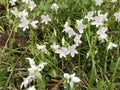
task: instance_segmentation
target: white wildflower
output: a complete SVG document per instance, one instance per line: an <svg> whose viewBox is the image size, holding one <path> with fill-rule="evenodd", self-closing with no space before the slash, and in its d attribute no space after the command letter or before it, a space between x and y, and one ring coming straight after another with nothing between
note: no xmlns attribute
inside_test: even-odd
<svg viewBox="0 0 120 90"><path fill-rule="evenodd" d="M39 51L46 53L44 54L48 54L48 50L46 49L46 45L40 45L36 44L38 50L41 50Z"/></svg>
<svg viewBox="0 0 120 90"><path fill-rule="evenodd" d="M77 47L79 43L82 43L81 38L82 35L80 34L81 35L77 34L76 35L74 39L75 44L76 42Z"/></svg>
<svg viewBox="0 0 120 90"><path fill-rule="evenodd" d="M14 14L17 19L19 16L19 12L17 8L15 6L12 11L11 9L11 14L12 12L13 16Z"/></svg>
<svg viewBox="0 0 120 90"><path fill-rule="evenodd" d="M95 12L91 11L90 12L89 11L85 17L88 21L95 19L93 17L94 13Z"/></svg>
<svg viewBox="0 0 120 90"><path fill-rule="evenodd" d="M76 34L74 30L72 29L74 28L69 27L65 27L62 32L66 32L68 35L70 37Z"/></svg>
<svg viewBox="0 0 120 90"><path fill-rule="evenodd" d="M113 48L114 46L116 49L117 45L117 44L110 42L107 48L107 50L109 50Z"/></svg>
<svg viewBox="0 0 120 90"><path fill-rule="evenodd" d="M24 29L22 30L25 31L27 29L29 29L29 26L28 26L30 22L30 21L25 18L21 18L20 22L21 23L17 26Z"/></svg>
<svg viewBox="0 0 120 90"><path fill-rule="evenodd" d="M108 21L107 17L108 15L108 13L102 14L101 15L99 10L98 13L98 15L101 19L103 21Z"/></svg>
<svg viewBox="0 0 120 90"><path fill-rule="evenodd" d="M98 16L96 16L94 17L94 21L90 24L95 25L97 26L95 27L97 27L101 26L105 23L103 22L108 20L107 17L108 13L102 14L101 15L99 10L98 12Z"/></svg>
<svg viewBox="0 0 120 90"><path fill-rule="evenodd" d="M68 51L71 55L72 57L76 56L74 55L79 53L78 52L76 49L76 45L71 45L73 46L68 46Z"/></svg>
<svg viewBox="0 0 120 90"><path fill-rule="evenodd" d="M51 17L50 19L49 15L41 15L41 19L42 21L40 22L47 24L48 24L49 21L51 21Z"/></svg>
<svg viewBox="0 0 120 90"><path fill-rule="evenodd" d="M80 34L81 34L85 31L83 30L87 27L82 23L82 20L76 20L76 30L77 28Z"/></svg>
<svg viewBox="0 0 120 90"><path fill-rule="evenodd" d="M68 22L67 20L64 25L64 28L62 32L66 32L69 36L70 37L76 34L74 30L72 29L74 28L69 27Z"/></svg>
<svg viewBox="0 0 120 90"><path fill-rule="evenodd" d="M74 83L77 83L81 81L78 77L75 76L75 73L71 74L71 75L67 73L64 73L64 77L65 79L64 83L67 84L65 83L69 84L71 89L73 89ZM65 86L65 88L66 88L66 87Z"/></svg>
<svg viewBox="0 0 120 90"><path fill-rule="evenodd" d="M34 80L34 77L30 76L28 76L22 83L20 87L22 90L23 86L25 89L28 85L29 84Z"/></svg>
<svg viewBox="0 0 120 90"><path fill-rule="evenodd" d="M59 48L61 47L58 45L55 44L57 43L53 43L53 45L51 45L51 48L55 51Z"/></svg>
<svg viewBox="0 0 120 90"><path fill-rule="evenodd" d="M59 6L55 3L54 2L51 6L51 10L52 9L57 11L59 8Z"/></svg>
<svg viewBox="0 0 120 90"><path fill-rule="evenodd" d="M14 16L15 14L15 17L19 18L18 17L22 19L23 18L29 17L28 16L28 12L25 10L24 10L20 12L19 12L17 8L15 6L15 9L14 7L12 11L11 9L11 12Z"/></svg>
<svg viewBox="0 0 120 90"><path fill-rule="evenodd" d="M64 47L62 47L58 49L54 52L57 53L58 53L60 58L65 57L69 54L68 49Z"/></svg>
<svg viewBox="0 0 120 90"><path fill-rule="evenodd" d="M29 57L24 59L28 60L31 67L34 66L35 66L35 64L34 60Z"/></svg>
<svg viewBox="0 0 120 90"><path fill-rule="evenodd" d="M30 0L28 8L29 6L30 10L31 12L37 5L33 2L35 1L31 1Z"/></svg>
<svg viewBox="0 0 120 90"><path fill-rule="evenodd" d="M24 18L28 17L28 12L26 10L22 10L24 11L19 12L19 18Z"/></svg>
<svg viewBox="0 0 120 90"><path fill-rule="evenodd" d="M37 66L35 64L34 60L30 58L25 58L28 60L31 67L32 68L28 68L29 74L29 76L31 76L35 78L35 77L40 78L42 77L40 73L40 70L41 72L44 68L44 66L48 63L42 62Z"/></svg>
<svg viewBox="0 0 120 90"><path fill-rule="evenodd" d="M101 6L101 5L103 2L103 0L95 0L96 6Z"/></svg>
<svg viewBox="0 0 120 90"><path fill-rule="evenodd" d="M107 41L108 40L107 37L108 37L106 33L106 31L109 29L106 27L104 27L100 28L97 32L97 34L100 36L98 37L101 42L104 42L106 40Z"/></svg>
<svg viewBox="0 0 120 90"><path fill-rule="evenodd" d="M37 25L35 25L39 22L36 20L34 21L33 21L30 23L33 28L36 29L37 27Z"/></svg>
<svg viewBox="0 0 120 90"><path fill-rule="evenodd" d="M104 24L103 23L103 22L101 17L99 16L95 16L94 19L94 21L90 24L95 25L97 26L95 27L98 27Z"/></svg>
<svg viewBox="0 0 120 90"><path fill-rule="evenodd" d="M114 14L116 21L120 22L120 12Z"/></svg>

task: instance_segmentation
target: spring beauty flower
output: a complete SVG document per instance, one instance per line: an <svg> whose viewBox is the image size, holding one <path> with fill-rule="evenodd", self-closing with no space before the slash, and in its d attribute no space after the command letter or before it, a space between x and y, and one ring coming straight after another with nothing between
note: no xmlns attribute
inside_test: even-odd
<svg viewBox="0 0 120 90"><path fill-rule="evenodd" d="M28 6L31 12L36 6L37 6L34 1L30 1L29 4L29 6Z"/></svg>
<svg viewBox="0 0 120 90"><path fill-rule="evenodd" d="M49 16L49 15L41 15L41 23L49 24L47 23L52 20L51 19Z"/></svg>
<svg viewBox="0 0 120 90"><path fill-rule="evenodd" d="M91 11L90 12L89 11L85 17L88 21L95 19L93 17L94 13L95 12Z"/></svg>
<svg viewBox="0 0 120 90"><path fill-rule="evenodd" d="M23 86L25 89L28 85L29 84L34 80L34 77L30 76L26 77L28 78L25 78L20 87L22 90Z"/></svg>
<svg viewBox="0 0 120 90"><path fill-rule="evenodd" d="M117 45L117 44L110 42L107 48L107 50L110 50L115 47L116 49Z"/></svg>
<svg viewBox="0 0 120 90"><path fill-rule="evenodd" d="M98 15L101 19L103 21L108 21L108 18L107 20L108 13L102 14L101 15L101 11L98 11Z"/></svg>
<svg viewBox="0 0 120 90"><path fill-rule="evenodd" d="M22 10L24 11L19 12L19 18L27 18L28 16L28 12L26 10Z"/></svg>
<svg viewBox="0 0 120 90"><path fill-rule="evenodd" d="M72 57L76 56L74 55L79 53L78 52L76 49L77 46L75 45L71 45L73 46L68 46L68 53L71 54Z"/></svg>
<svg viewBox="0 0 120 90"><path fill-rule="evenodd" d="M69 53L67 48L65 47L61 47L54 52L60 55L59 56L60 58L65 57L66 59L66 57Z"/></svg>
<svg viewBox="0 0 120 90"><path fill-rule="evenodd" d="M102 14L101 15L99 10L98 12L98 16L95 16L93 22L90 24L95 25L96 25L96 27L102 26L104 23L104 22L108 20L107 17L108 13Z"/></svg>
<svg viewBox="0 0 120 90"><path fill-rule="evenodd" d="M14 15L15 15L16 18L21 18L19 19L26 18L28 17L28 12L25 10L19 12L17 8L15 6L12 11L11 9L11 13Z"/></svg>
<svg viewBox="0 0 120 90"><path fill-rule="evenodd" d="M94 19L94 21L90 24L95 25L97 26L95 27L100 27L98 26L103 25L102 19L98 16L95 16Z"/></svg>
<svg viewBox="0 0 120 90"><path fill-rule="evenodd" d="M54 2L51 6L51 10L52 9L57 11L59 8L59 6L55 3Z"/></svg>
<svg viewBox="0 0 120 90"><path fill-rule="evenodd" d="M55 52L59 47L60 49L60 45L56 45L56 43L53 43L53 45L51 45L51 47Z"/></svg>
<svg viewBox="0 0 120 90"><path fill-rule="evenodd" d="M28 26L30 22L30 21L25 18L21 18L20 20L20 24L17 26L24 29L22 30L25 31L27 29L29 29L29 26Z"/></svg>
<svg viewBox="0 0 120 90"><path fill-rule="evenodd" d="M76 34L74 40L75 43L78 47L78 44L82 43L81 38L82 35L80 34Z"/></svg>
<svg viewBox="0 0 120 90"><path fill-rule="evenodd" d="M116 21L120 22L120 12L114 14Z"/></svg>
<svg viewBox="0 0 120 90"><path fill-rule="evenodd" d="M30 58L25 58L28 60L31 67L29 69L28 67L29 76L31 76L35 78L38 77L36 78L41 78L42 76L40 72L44 69L44 66L48 63L42 62L38 65L36 67L34 60Z"/></svg>
<svg viewBox="0 0 120 90"><path fill-rule="evenodd" d="M74 28L69 27L65 27L65 30L64 28L62 32L64 32L68 33L69 38L70 37L74 35L75 35L75 33L73 29Z"/></svg>
<svg viewBox="0 0 120 90"><path fill-rule="evenodd" d="M37 48L37 49L46 54L48 54L48 50L46 49L46 45L40 45L36 44Z"/></svg>
<svg viewBox="0 0 120 90"><path fill-rule="evenodd" d="M101 5L103 2L103 0L95 0L96 7L97 6L101 6Z"/></svg>
<svg viewBox="0 0 120 90"><path fill-rule="evenodd" d="M101 27L97 32L97 33L99 36L98 37L101 42L107 41L108 40L107 37L108 37L106 33L106 31L109 29L106 27Z"/></svg>
<svg viewBox="0 0 120 90"><path fill-rule="evenodd" d="M33 21L30 23L33 28L36 29L37 27L37 25L36 25L38 22L38 20L34 20L36 21Z"/></svg>
<svg viewBox="0 0 120 90"><path fill-rule="evenodd" d="M19 13L18 9L15 7L11 10L11 13L17 18L20 16Z"/></svg>
<svg viewBox="0 0 120 90"><path fill-rule="evenodd" d="M83 30L87 27L82 23L82 20L76 20L76 30L77 28L80 34L81 34L85 31Z"/></svg>
<svg viewBox="0 0 120 90"><path fill-rule="evenodd" d="M65 79L64 84L68 84L69 84L71 89L73 89L74 83L77 83L81 81L78 77L75 76L75 73L71 74L71 75L67 73L64 73L64 77ZM67 88L66 85L65 86L65 88Z"/></svg>
<svg viewBox="0 0 120 90"><path fill-rule="evenodd" d="M70 37L76 34L74 30L72 29L74 28L69 27L68 22L69 21L66 21L64 27L63 31L61 32L66 32L68 35Z"/></svg>
<svg viewBox="0 0 120 90"><path fill-rule="evenodd" d="M46 62L42 62L38 65L36 65L34 60L29 57L25 59L28 60L31 67L29 68L28 69L29 75L22 83L20 88L22 89L24 87L25 89L28 85L29 84L34 80L34 82L36 78L42 78L42 76L40 72L44 69L44 67L47 63ZM34 90L33 88L32 90ZM30 90L31 90L31 89L30 88Z"/></svg>

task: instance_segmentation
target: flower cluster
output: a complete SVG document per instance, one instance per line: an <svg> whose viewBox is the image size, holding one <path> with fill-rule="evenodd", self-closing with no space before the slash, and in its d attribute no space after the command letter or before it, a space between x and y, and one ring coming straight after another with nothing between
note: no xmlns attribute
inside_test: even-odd
<svg viewBox="0 0 120 90"><path fill-rule="evenodd" d="M40 22L37 20L29 20L28 17L29 19L29 14L25 9L22 11L18 11L18 9L16 7L12 9L11 12L14 16L15 14L15 17L20 19L20 24L17 26L23 29L24 32L26 29L29 29L29 25L33 26L31 27L35 29L37 28L37 25L36 24ZM29 11L33 11L34 8L38 6L33 2L35 1L29 0L22 0L23 3L27 4L29 9L31 10ZM51 19L49 16L49 15L41 15L41 23L49 24L47 23L52 20ZM9 2L12 4L15 4L16 0L13 0Z"/></svg>
<svg viewBox="0 0 120 90"><path fill-rule="evenodd" d="M29 29L29 25L30 25L35 29L37 28L37 25L36 24L38 23L38 20L30 20L28 19L29 16L28 15L30 14L25 9L23 11L18 11L18 9L15 7L15 8L13 8L13 10L11 10L11 13L16 16L15 17L20 19L20 24L17 26L23 29L24 32L26 29ZM34 3L34 1L31 0L22 0L22 2L27 4L29 9L30 9L31 12L37 5ZM16 1L13 0L13 1L9 1L13 3L13 1L16 2Z"/></svg>
<svg viewBox="0 0 120 90"><path fill-rule="evenodd" d="M93 19L92 23L90 24L95 25L96 25L97 29L98 27L103 25L106 20L107 22L107 17L108 13L104 14L100 14L100 11L98 11L98 16L95 16Z"/></svg>
<svg viewBox="0 0 120 90"><path fill-rule="evenodd" d="M40 78L42 78L42 76L40 72L44 69L44 66L48 63L42 62L38 65L36 67L34 60L30 58L26 58L26 60L28 60L31 67L29 69L28 67L29 76L22 82L21 87L22 89L24 87L25 89L28 85L28 84L32 82L33 81L35 81L35 79ZM32 86L32 88L33 88L33 87ZM29 90L29 89L28 88L28 90Z"/></svg>

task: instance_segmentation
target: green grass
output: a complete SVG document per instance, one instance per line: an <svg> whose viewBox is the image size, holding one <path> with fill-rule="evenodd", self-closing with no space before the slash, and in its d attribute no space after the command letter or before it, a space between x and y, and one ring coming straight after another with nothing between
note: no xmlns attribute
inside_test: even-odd
<svg viewBox="0 0 120 90"><path fill-rule="evenodd" d="M34 0L37 6L33 11L29 13L29 18L31 21L35 15L35 20L39 20L40 22L37 24L38 28L34 29L31 27L27 30L24 33L20 27L18 29L19 19L14 18L16 17L9 12L14 7L9 7L8 0L0 0L0 7L2 7L5 9L0 9L0 90L19 90L24 77L25 79L28 75L27 69L30 68L29 63L25 59L26 57L30 57L34 59L37 65L42 61L48 63L44 70L41 73L43 77L41 82L39 79L35 82L31 82L30 86L34 85L39 90L44 90L55 88L55 90L63 90L63 74L67 72L71 74L75 72L77 77L78 76L82 81L74 86L74 90L119 90L120 88L120 38L119 40L120 32L120 24L115 21L114 13L118 12L120 3L119 0L114 4L109 2L109 0L104 0L103 6L96 6L93 0ZM60 45L62 45L62 38L64 37L66 41L66 45L73 45L73 37L69 38L67 34L61 31L64 29L64 23L68 20L70 23L72 28L77 32L75 28L75 23L76 19L80 20L90 11L96 11L100 10L104 13L109 12L108 18L108 22L105 24L108 28L107 35L108 33L108 42L102 43L98 40L98 36L95 34L98 29L94 26L90 25L88 22L84 21L87 26L85 30L81 39L83 43L78 46L77 49L79 53L73 58L69 55L65 58L59 58L59 55L54 53L49 46L55 42ZM41 14L48 14L51 18L53 20L46 25L41 23ZM41 45L45 45L49 52L49 54L47 55L37 50L36 45L37 43ZM110 41L115 43L119 46L111 50L107 51L107 47ZM57 12L50 9L51 6L55 1L60 7ZM23 7L28 8L19 1L18 2L18 6L14 6L23 11ZM88 59L86 57L88 53Z"/></svg>

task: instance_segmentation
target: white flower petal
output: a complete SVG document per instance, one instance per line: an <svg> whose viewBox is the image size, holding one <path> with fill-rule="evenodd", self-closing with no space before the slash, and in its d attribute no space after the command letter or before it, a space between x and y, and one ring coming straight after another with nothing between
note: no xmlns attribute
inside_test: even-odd
<svg viewBox="0 0 120 90"><path fill-rule="evenodd" d="M34 60L30 58L26 58L29 62L30 66L33 67L35 66L35 64Z"/></svg>
<svg viewBox="0 0 120 90"><path fill-rule="evenodd" d="M80 82L80 79L78 77L74 77L73 76L72 81L76 83Z"/></svg>
<svg viewBox="0 0 120 90"><path fill-rule="evenodd" d="M64 73L64 78L69 78L71 76L67 73Z"/></svg>

